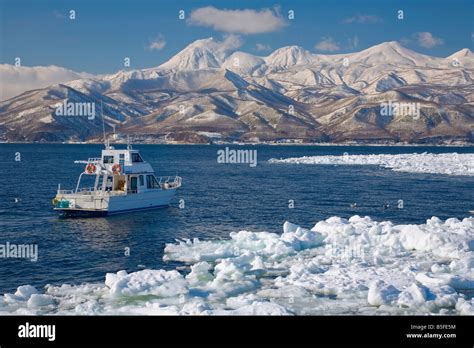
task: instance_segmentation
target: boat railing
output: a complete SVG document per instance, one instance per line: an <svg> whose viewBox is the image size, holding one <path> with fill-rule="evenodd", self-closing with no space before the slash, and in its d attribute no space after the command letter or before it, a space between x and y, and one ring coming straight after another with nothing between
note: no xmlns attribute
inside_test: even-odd
<svg viewBox="0 0 474 348"><path fill-rule="evenodd" d="M92 195L94 191L96 191L94 187L82 187L77 190L77 193L86 194L90 194Z"/></svg>
<svg viewBox="0 0 474 348"><path fill-rule="evenodd" d="M97 158L88 158L88 163L92 163L97 164L101 163L102 159L101 157Z"/></svg>
<svg viewBox="0 0 474 348"><path fill-rule="evenodd" d="M94 187L86 187L82 188L78 188L77 190L58 190L57 193L60 194L74 194L78 193L83 194L88 194L92 195L95 190L94 191Z"/></svg>
<svg viewBox="0 0 474 348"><path fill-rule="evenodd" d="M91 163L97 165L103 164L102 163L102 158L98 157L100 158L88 158L88 160L75 160L74 163L79 164L87 164Z"/></svg>
<svg viewBox="0 0 474 348"><path fill-rule="evenodd" d="M178 176L164 176L159 178L159 183L160 187L165 188L176 188L181 186L181 184L182 178Z"/></svg>
<svg viewBox="0 0 474 348"><path fill-rule="evenodd" d="M60 189L56 191L58 192L56 193L61 194L74 194L74 190L62 190Z"/></svg>

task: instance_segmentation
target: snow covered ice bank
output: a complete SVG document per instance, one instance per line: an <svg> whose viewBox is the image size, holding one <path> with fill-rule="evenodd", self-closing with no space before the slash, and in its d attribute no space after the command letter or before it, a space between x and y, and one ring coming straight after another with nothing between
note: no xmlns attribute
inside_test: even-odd
<svg viewBox="0 0 474 348"><path fill-rule="evenodd" d="M426 153L421 153L389 155L385 154L373 155L355 155L329 156L306 156L297 158L277 159L270 159L269 163L306 164L333 165L376 165L396 171L405 172L456 175L463 175L474 176L474 154L466 154L450 153L434 154Z"/></svg>
<svg viewBox="0 0 474 348"><path fill-rule="evenodd" d="M281 235L276 233L240 231L231 233L230 239L214 241L187 240L166 245L164 259L184 262L189 265L189 271L181 273L176 270L143 270L132 273L122 272L106 274L105 283L53 286L47 286L40 292L32 286L20 286L14 294L6 294L0 298L0 314L270 314L274 315L311 314L421 314L429 313L474 315L474 218L440 220L435 217L420 225L395 225L390 222L377 222L368 217L353 216L349 219L334 217L319 222L309 231L286 221Z"/></svg>

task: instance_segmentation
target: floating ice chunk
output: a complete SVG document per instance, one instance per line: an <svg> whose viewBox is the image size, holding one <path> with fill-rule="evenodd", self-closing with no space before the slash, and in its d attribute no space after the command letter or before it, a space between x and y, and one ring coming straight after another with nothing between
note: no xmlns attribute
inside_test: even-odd
<svg viewBox="0 0 474 348"><path fill-rule="evenodd" d="M474 289L474 280L464 277L453 274L439 273L421 273L416 275L416 280L422 284L428 287L436 286L447 285L457 290L469 290Z"/></svg>
<svg viewBox="0 0 474 348"><path fill-rule="evenodd" d="M35 308L38 307L42 307L50 305L54 303L54 299L53 296L49 295L41 294L32 294L29 299L26 306Z"/></svg>
<svg viewBox="0 0 474 348"><path fill-rule="evenodd" d="M433 312L439 308L453 308L456 304L460 295L450 286L445 285L438 287L432 287L429 289L430 293L428 295L428 299L431 301L427 303L431 306L431 311Z"/></svg>
<svg viewBox="0 0 474 348"><path fill-rule="evenodd" d="M293 250L298 251L306 249L315 247L321 244L324 238L321 234L315 231L307 230L293 224L285 222L284 228L284 232L279 239L289 244Z"/></svg>
<svg viewBox="0 0 474 348"><path fill-rule="evenodd" d="M464 315L474 315L474 299L466 300L462 298L459 298L457 302L455 307L459 314Z"/></svg>
<svg viewBox="0 0 474 348"><path fill-rule="evenodd" d="M125 271L120 271L116 274L110 273L106 275L105 285L110 288L110 295L115 296L126 296L153 295L163 297L176 296L187 292L187 282L180 273L176 271L154 270L143 270L129 274Z"/></svg>
<svg viewBox="0 0 474 348"><path fill-rule="evenodd" d="M398 298L397 303L398 305L406 307L416 307L422 305L426 301L427 297L427 289L416 284L412 284L412 285L401 292Z"/></svg>
<svg viewBox="0 0 474 348"><path fill-rule="evenodd" d="M16 292L15 293L15 297L16 295L18 299L23 300L28 300L33 294L37 294L38 292L36 288L30 285L25 285L18 287Z"/></svg>
<svg viewBox="0 0 474 348"><path fill-rule="evenodd" d="M451 262L448 267L449 271L454 273L457 272L473 272L472 274L474 274L474 255L473 256L471 252L471 255L463 256L461 256L459 260L456 259Z"/></svg>
<svg viewBox="0 0 474 348"><path fill-rule="evenodd" d="M243 306L233 311L228 314L243 315L292 315L292 313L286 308L278 304L270 302L253 302L252 304Z"/></svg>
<svg viewBox="0 0 474 348"><path fill-rule="evenodd" d="M290 222L286 221L283 226L283 233L292 233L297 232L295 231L301 227L297 225Z"/></svg>
<svg viewBox="0 0 474 348"><path fill-rule="evenodd" d="M125 271L107 274L105 283L87 283L79 285L46 286L42 295L32 286L19 287L15 293L0 296L0 314L155 314L159 315L260 314L428 314L471 313L474 275L474 218L440 220L434 217L419 225L395 225L389 221L377 222L366 216L354 216L348 219L333 217L317 223L310 231L290 223L285 223L282 234L275 233L242 231L231 233L229 240L187 240L167 245L165 259L190 263L190 271L142 270L130 274Z"/></svg>
<svg viewBox="0 0 474 348"><path fill-rule="evenodd" d="M474 225L471 225L471 221L465 221L457 223L455 228L451 225L439 223L434 224L431 218L425 226L409 225L403 225L397 226L399 232L399 239L404 248L408 250L414 250L429 251L440 257L449 258L460 257L460 252L471 250L471 244L474 237ZM465 235L470 235L467 239ZM468 233L467 228L471 229Z"/></svg>
<svg viewBox="0 0 474 348"><path fill-rule="evenodd" d="M238 309L238 308L250 305L255 302L259 299L255 294L251 293L249 294L244 294L227 298L225 302L226 303L226 307L233 309Z"/></svg>
<svg viewBox="0 0 474 348"><path fill-rule="evenodd" d="M195 298L189 302L185 303L181 309L179 314L186 315L197 315L212 314L212 309L203 299L199 298Z"/></svg>
<svg viewBox="0 0 474 348"><path fill-rule="evenodd" d="M382 234L382 227L379 225L375 225L370 228L369 233L372 235L378 235Z"/></svg>
<svg viewBox="0 0 474 348"><path fill-rule="evenodd" d="M393 304L398 298L400 291L392 285L388 284L381 280L377 280L370 285L368 293L368 297L367 299L369 304L374 306L389 305Z"/></svg>
<svg viewBox="0 0 474 348"><path fill-rule="evenodd" d="M251 271L265 271L266 269L266 267L263 260L260 256L256 256L252 262L251 263L252 266Z"/></svg>
<svg viewBox="0 0 474 348"><path fill-rule="evenodd" d="M386 154L329 156L307 156L296 158L278 159L272 158L267 162L272 163L299 164L329 165L376 165L396 171L419 173L427 173L453 175L465 175L474 176L474 154L443 153L439 154L425 153L419 153L390 155Z"/></svg>
<svg viewBox="0 0 474 348"><path fill-rule="evenodd" d="M165 251L164 260L174 260L191 263L202 261L214 261L220 258L224 258L233 256L234 252L230 243L226 242L218 243L207 241L201 241L197 238L192 241L188 240L179 242L179 244L166 244Z"/></svg>
<svg viewBox="0 0 474 348"><path fill-rule="evenodd" d="M207 262L200 262L190 267L191 271L186 277L187 280L193 285L205 283L212 281L214 277L213 276L209 271L212 269L211 265Z"/></svg>
<svg viewBox="0 0 474 348"><path fill-rule="evenodd" d="M94 300L90 300L83 303L81 303L75 306L74 310L75 314L80 315L95 315L100 314L101 310L101 307L95 298Z"/></svg>

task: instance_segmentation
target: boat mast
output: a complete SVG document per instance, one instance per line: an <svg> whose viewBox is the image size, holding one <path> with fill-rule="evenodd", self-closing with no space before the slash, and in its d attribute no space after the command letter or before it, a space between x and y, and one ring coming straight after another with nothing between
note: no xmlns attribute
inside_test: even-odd
<svg viewBox="0 0 474 348"><path fill-rule="evenodd" d="M109 147L109 143L106 137L105 127L105 123L103 113L103 102L101 99L101 113L102 123L103 131L104 145L107 150Z"/></svg>

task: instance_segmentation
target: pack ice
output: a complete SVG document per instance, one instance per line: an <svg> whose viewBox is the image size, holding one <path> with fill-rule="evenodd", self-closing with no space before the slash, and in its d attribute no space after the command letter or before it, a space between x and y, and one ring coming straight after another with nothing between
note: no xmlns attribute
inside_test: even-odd
<svg viewBox="0 0 474 348"><path fill-rule="evenodd" d="M106 274L105 283L89 283L78 285L47 286L41 292L29 285L18 287L17 291L0 297L0 314L155 314L192 315L233 314L260 315L354 314L474 314L474 218L440 220L434 217L419 225L395 225L389 221L377 222L368 217L353 216L349 219L334 217L318 222L310 231L286 221L282 233L240 231L231 233L229 239L202 241L198 239L180 241L166 245L164 260L182 261L187 266L186 271L148 269L130 273L123 271Z"/></svg>
<svg viewBox="0 0 474 348"><path fill-rule="evenodd" d="M326 156L307 156L296 158L277 159L273 158L268 161L271 163L302 164L327 165L376 165L396 171L404 172L442 174L451 175L461 175L474 176L474 154L445 153L437 154L427 153L425 152L420 154L416 153L391 155L385 154L358 155Z"/></svg>

